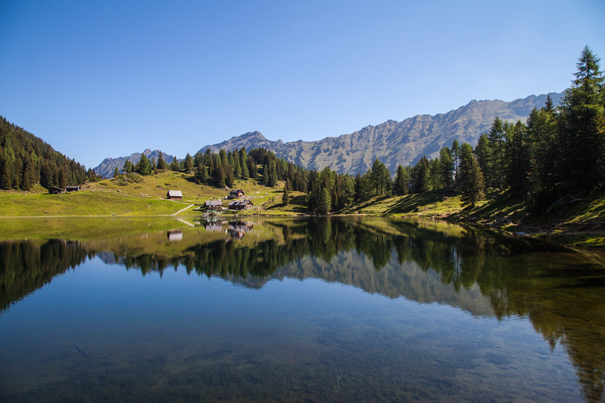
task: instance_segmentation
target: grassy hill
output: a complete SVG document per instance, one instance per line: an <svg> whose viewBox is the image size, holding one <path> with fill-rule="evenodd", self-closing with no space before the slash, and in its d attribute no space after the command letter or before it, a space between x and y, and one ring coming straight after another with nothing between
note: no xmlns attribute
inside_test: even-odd
<svg viewBox="0 0 605 403"><path fill-rule="evenodd" d="M39 217L62 216L161 215L171 215L193 204L202 204L207 200L226 197L229 191L211 186L201 186L196 184L192 175L180 172L167 171L148 176L143 176L132 173L84 185L81 191L57 195L49 195L44 187L36 186L30 192L16 191L0 191L0 203L3 207L0 211L0 217ZM250 179L245 181L235 181L235 188L243 189L247 197L251 198L255 206L261 206L271 200L281 198L283 183L274 188L265 187ZM183 194L183 201L171 201L165 199L168 190L181 190ZM192 208L182 214L196 214Z"/></svg>

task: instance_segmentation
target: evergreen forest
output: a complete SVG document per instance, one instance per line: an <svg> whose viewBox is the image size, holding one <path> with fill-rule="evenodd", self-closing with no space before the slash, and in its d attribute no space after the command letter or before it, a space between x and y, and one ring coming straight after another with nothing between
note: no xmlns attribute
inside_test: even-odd
<svg viewBox="0 0 605 403"><path fill-rule="evenodd" d="M4 117L0 116L0 189L6 190L17 189L28 191L38 182L45 188L56 186L62 188L71 185L81 185L88 181L94 181L99 179L91 168L86 170L84 166L56 151L41 139L19 127L7 121Z"/></svg>

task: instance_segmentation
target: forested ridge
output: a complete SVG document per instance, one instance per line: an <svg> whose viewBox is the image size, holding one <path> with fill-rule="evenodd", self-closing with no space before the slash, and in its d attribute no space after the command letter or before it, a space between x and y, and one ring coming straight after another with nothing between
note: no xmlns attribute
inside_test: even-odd
<svg viewBox="0 0 605 403"><path fill-rule="evenodd" d="M483 198L486 187L507 191L510 196L523 198L530 211L543 211L556 200L566 196L578 201L576 196L602 188L605 183L605 102L604 77L599 65L600 60L587 45L582 52L571 87L565 91L560 106L555 107L549 95L544 106L532 110L526 123L519 121L513 124L496 117L487 133L482 134L476 146L454 140L451 147L442 147L438 157L433 159L422 157L415 166L398 166L395 176L378 158L366 173L355 177L339 174L327 167L320 172L312 171L309 176L308 209L319 214L340 210L355 201L364 201L376 196L404 195L439 190L453 190L461 192L463 204L473 206Z"/></svg>
<svg viewBox="0 0 605 403"><path fill-rule="evenodd" d="M88 180L95 180L96 176L90 168L87 172L84 166L56 151L46 142L21 128L11 123L4 117L0 115L0 189L7 190L13 189L30 190L38 181L45 189L54 186L64 188L69 185L79 185L84 183Z"/></svg>

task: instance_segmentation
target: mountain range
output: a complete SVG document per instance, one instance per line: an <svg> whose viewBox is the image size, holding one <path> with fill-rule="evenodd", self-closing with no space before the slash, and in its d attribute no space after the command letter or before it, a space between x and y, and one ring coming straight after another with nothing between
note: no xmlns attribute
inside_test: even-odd
<svg viewBox="0 0 605 403"><path fill-rule="evenodd" d="M155 150L147 149L142 153L134 153L129 156L114 158L105 158L94 170L96 174L108 178L112 178L116 167L121 171L127 159L134 164L138 163L143 153L149 159L154 159L157 161L159 156L160 150ZM176 157L163 153L163 158L167 163L171 163Z"/></svg>
<svg viewBox="0 0 605 403"><path fill-rule="evenodd" d="M237 149L244 147L248 149L262 147L274 152L278 157L310 169L320 170L327 166L340 173L365 173L377 157L394 173L398 165L415 165L422 156L433 158L437 156L441 147L446 146L450 147L455 139L475 145L480 135L487 132L496 117L509 122L525 121L533 108L544 106L547 94L537 96L533 95L510 102L495 100L472 101L457 109L443 114L431 115L417 115L399 122L391 120L375 126L369 125L356 132L314 141L297 140L293 142L273 141L266 138L258 131L243 134L217 144L204 146L199 152ZM105 158L104 162L93 170L99 174L110 177L115 167L121 168L127 157L135 164L140 158L140 153L118 159ZM563 95L562 93L549 93L554 104L558 105Z"/></svg>

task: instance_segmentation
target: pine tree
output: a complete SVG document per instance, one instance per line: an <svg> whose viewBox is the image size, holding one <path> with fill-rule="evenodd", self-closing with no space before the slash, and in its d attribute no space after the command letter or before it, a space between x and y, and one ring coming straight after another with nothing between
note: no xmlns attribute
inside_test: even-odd
<svg viewBox="0 0 605 403"><path fill-rule="evenodd" d="M461 148L460 182L460 186L462 193L461 199L463 206L468 205L474 207L478 201L483 199L484 195L484 184L483 175L477 161L472 152L472 148L468 143L464 143Z"/></svg>
<svg viewBox="0 0 605 403"><path fill-rule="evenodd" d="M23 170L23 174L21 182L21 189L28 191L33 187L35 174L34 171L34 164L29 157L26 157L24 161Z"/></svg>
<svg viewBox="0 0 605 403"><path fill-rule="evenodd" d="M248 156L248 161L247 163L249 171L249 177L253 179L256 179L258 175L257 165L254 159L250 156Z"/></svg>
<svg viewBox="0 0 605 403"><path fill-rule="evenodd" d="M115 167L113 175L114 178L118 176L119 174L119 169L116 167Z"/></svg>
<svg viewBox="0 0 605 403"><path fill-rule="evenodd" d="M123 166L123 172L126 173L130 173L132 168L132 163L128 160L126 160Z"/></svg>
<svg viewBox="0 0 605 403"><path fill-rule="evenodd" d="M488 184L493 182L491 166L491 151L489 142L487 134L482 134L479 138L477 146L475 148L474 153L478 163L484 175L484 179L487 185Z"/></svg>
<svg viewBox="0 0 605 403"><path fill-rule="evenodd" d="M196 169L195 174L195 179L197 184L200 185L205 185L208 177L206 167L200 162L199 162Z"/></svg>
<svg viewBox="0 0 605 403"><path fill-rule="evenodd" d="M511 192L518 195L522 195L528 190L529 186L528 180L530 163L529 158L529 150L526 138L526 126L519 120L511 131L510 142L507 142L507 158L508 162L507 171L507 182Z"/></svg>
<svg viewBox="0 0 605 403"><path fill-rule="evenodd" d="M3 152L0 156L0 189L7 190L11 189L12 185L10 166Z"/></svg>
<svg viewBox="0 0 605 403"><path fill-rule="evenodd" d="M20 156L16 156L13 161L12 168L12 188L17 189L21 187L22 174L23 170L23 162Z"/></svg>
<svg viewBox="0 0 605 403"><path fill-rule="evenodd" d="M151 173L151 165L147 156L143 153L141 156L141 158L137 164L137 168L136 170L139 174L144 175L150 175Z"/></svg>
<svg viewBox="0 0 605 403"><path fill-rule="evenodd" d="M225 185L230 188L234 188L234 175L232 167L229 163L224 169L225 173Z"/></svg>
<svg viewBox="0 0 605 403"><path fill-rule="evenodd" d="M241 172L241 177L244 181L245 180L249 179L250 175L248 167L248 158L245 147L242 147L239 152L241 169L242 173Z"/></svg>
<svg viewBox="0 0 605 403"><path fill-rule="evenodd" d="M354 201L355 195L355 182L354 178L350 175L346 174L343 179L342 188L342 194L340 199L342 207L349 206Z"/></svg>
<svg viewBox="0 0 605 403"><path fill-rule="evenodd" d="M561 106L560 121L560 133L559 140L563 149L561 173L563 181L562 186L564 190L589 190L596 186L605 182L605 93L603 87L604 78L599 66L600 59L592 53L591 48L585 47L577 64L578 70L572 86L566 92Z"/></svg>
<svg viewBox="0 0 605 403"><path fill-rule="evenodd" d="M318 201L317 212L318 214L325 215L329 213L331 204L331 200L328 189L324 188L321 191L320 196Z"/></svg>
<svg viewBox="0 0 605 403"><path fill-rule="evenodd" d="M558 135L558 119L551 102L547 102L546 106L539 110L534 108L527 119L527 138L529 157L529 200L533 210L537 212L542 211L546 204L550 203L556 192L561 175L559 176L562 151L558 145L557 139Z"/></svg>
<svg viewBox="0 0 605 403"><path fill-rule="evenodd" d="M167 164L163 157L163 153L160 151L158 156L157 165L157 170L166 170L167 168Z"/></svg>
<svg viewBox="0 0 605 403"><path fill-rule="evenodd" d="M494 171L494 178L493 187L503 188L505 185L505 173L506 169L505 164L505 125L503 121L496 117L489 131L488 136L491 151L491 159L490 164Z"/></svg>
<svg viewBox="0 0 605 403"><path fill-rule="evenodd" d="M224 149L220 149L219 152L220 164L224 166L223 167L228 164L228 157L226 152Z"/></svg>
<svg viewBox="0 0 605 403"><path fill-rule="evenodd" d="M225 180L225 174L222 166L219 166L219 167L215 169L214 179L217 187L222 188L226 187Z"/></svg>
<svg viewBox="0 0 605 403"><path fill-rule="evenodd" d="M278 179L277 178L276 165L275 161L271 161L269 165L268 180L268 186L272 187L276 187Z"/></svg>
<svg viewBox="0 0 605 403"><path fill-rule="evenodd" d="M184 168L187 173L189 173L193 167L193 159L189 153L187 153L184 162Z"/></svg>
<svg viewBox="0 0 605 403"><path fill-rule="evenodd" d="M359 201L362 199L361 196L361 176L358 172L355 177L355 201Z"/></svg>
<svg viewBox="0 0 605 403"><path fill-rule="evenodd" d="M58 172L58 186L63 189L65 189L68 184L67 173L64 167L61 167Z"/></svg>
<svg viewBox="0 0 605 403"><path fill-rule="evenodd" d="M269 184L269 169L267 165L263 165L263 169L262 182L263 185L268 186Z"/></svg>
<svg viewBox="0 0 605 403"><path fill-rule="evenodd" d="M457 139L454 139L452 146L451 153L453 158L454 166L454 181L457 182L457 178L459 170L460 160L460 147L459 143Z"/></svg>
<svg viewBox="0 0 605 403"><path fill-rule="evenodd" d="M289 184L287 180L284 186L284 190L282 198L282 202L284 206L288 206L289 204L289 191L288 193Z"/></svg>
<svg viewBox="0 0 605 403"><path fill-rule="evenodd" d="M409 179L407 170L401 165L398 165L397 171L393 188L395 195L401 196L409 194Z"/></svg>
<svg viewBox="0 0 605 403"><path fill-rule="evenodd" d="M414 187L414 193L422 193L426 192L430 190L430 168L428 159L424 155L419 161L416 166L416 179Z"/></svg>
<svg viewBox="0 0 605 403"><path fill-rule="evenodd" d="M40 185L48 189L54 185L53 178L54 177L52 168L51 163L47 160L43 160L40 170ZM93 176L94 174L91 169L88 170L92 172ZM89 180L94 180L94 175L92 179ZM0 186L1 189L1 183ZM1 176L1 171L0 174Z"/></svg>
<svg viewBox="0 0 605 403"><path fill-rule="evenodd" d="M213 177L214 169L213 155L210 149L209 148L205 151L203 159L204 163L204 164L208 169L208 175Z"/></svg>
<svg viewBox="0 0 605 403"><path fill-rule="evenodd" d="M440 151L439 164L439 171L440 181L444 189L452 189L453 187L454 164L454 160L448 147L442 147Z"/></svg>
<svg viewBox="0 0 605 403"><path fill-rule="evenodd" d="M376 158L371 168L371 175L372 181L376 195L382 195L386 193L388 194L390 190L390 172L383 163Z"/></svg>

